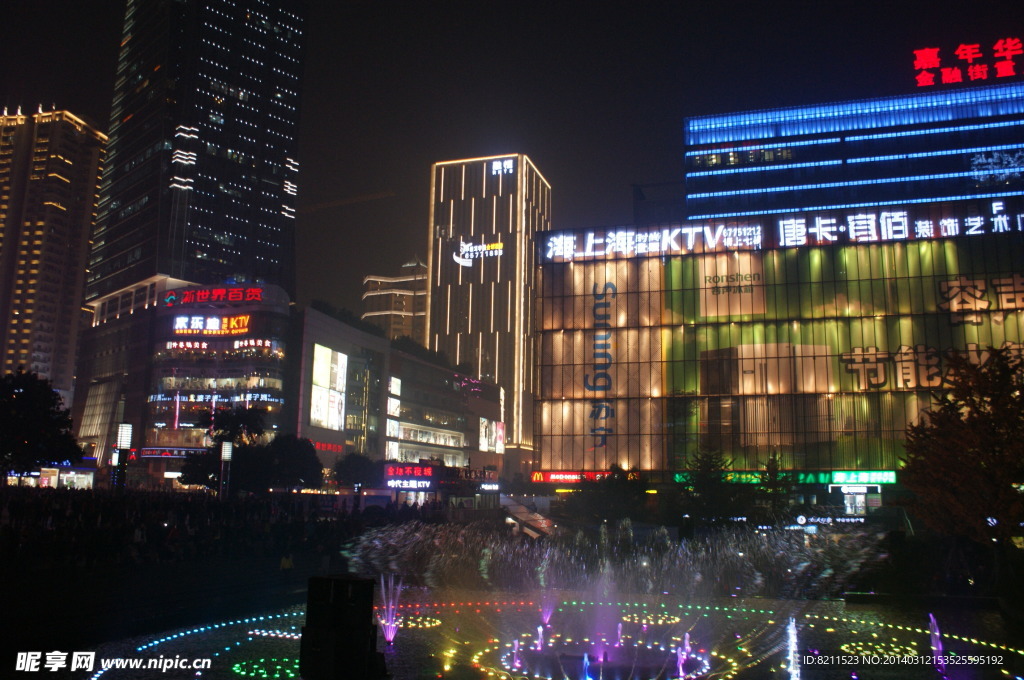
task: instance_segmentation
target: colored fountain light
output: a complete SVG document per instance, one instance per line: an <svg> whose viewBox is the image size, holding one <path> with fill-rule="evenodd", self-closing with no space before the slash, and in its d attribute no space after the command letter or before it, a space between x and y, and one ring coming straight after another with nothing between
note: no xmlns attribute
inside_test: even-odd
<svg viewBox="0 0 1024 680"><path fill-rule="evenodd" d="M386 576L382 574L380 578L382 601L382 605L378 614L378 619L381 624L383 636L388 644L392 644L397 634L398 629L401 625L401 618L398 613L399 600L402 584L400 579L396 579L394 573Z"/></svg>

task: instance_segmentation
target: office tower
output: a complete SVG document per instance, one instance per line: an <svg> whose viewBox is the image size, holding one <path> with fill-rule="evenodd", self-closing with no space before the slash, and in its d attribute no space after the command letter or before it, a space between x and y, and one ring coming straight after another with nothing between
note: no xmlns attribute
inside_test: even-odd
<svg viewBox="0 0 1024 680"><path fill-rule="evenodd" d="M743 215L779 215L807 210L851 209L980 198L1004 198L1021 194L1020 150L1024 142L1024 81L995 85L978 84L957 89L927 91L899 96L689 118L685 124L685 171L686 213L690 219L711 219Z"/></svg>
<svg viewBox="0 0 1024 680"><path fill-rule="evenodd" d="M281 285L293 298L293 233L298 182L297 141L303 46L303 3L292 0L190 0L183 2L128 0L118 63L107 153L87 283L87 298L90 302L158 274L205 285L230 281Z"/></svg>
<svg viewBox="0 0 1024 680"><path fill-rule="evenodd" d="M504 392L505 453L515 454L520 462L529 462L533 447L533 419L534 355L533 282L535 257L532 240L535 233L550 228L551 187L525 154L440 162L432 165L430 218L427 347L444 352L454 364L466 367L471 375L495 381Z"/></svg>
<svg viewBox="0 0 1024 680"><path fill-rule="evenodd" d="M89 235L95 216L100 169L106 136L67 111L40 112L33 114L0 115L0 317L0 344L4 374L23 368L51 381L68 406L71 401Z"/></svg>
<svg viewBox="0 0 1024 680"><path fill-rule="evenodd" d="M363 282L365 290L362 297L364 304L364 311L361 318L382 328L389 339L396 339L403 336L410 337L421 343L425 334L427 265L419 260L418 256L402 265L399 276L380 276L372 275L365 277Z"/></svg>
<svg viewBox="0 0 1024 680"><path fill-rule="evenodd" d="M148 446L142 434L151 430L146 404L161 397L161 377L152 372L157 340L166 332L154 311L168 292L196 285L216 288L277 286L294 298L294 221L298 185L297 140L303 52L304 2L293 0L128 0L117 68L108 147L86 283L86 303L94 312L93 326L84 339L78 373L89 390L81 411L74 413L81 441L95 446L101 460L117 423L134 425L133 448Z"/></svg>

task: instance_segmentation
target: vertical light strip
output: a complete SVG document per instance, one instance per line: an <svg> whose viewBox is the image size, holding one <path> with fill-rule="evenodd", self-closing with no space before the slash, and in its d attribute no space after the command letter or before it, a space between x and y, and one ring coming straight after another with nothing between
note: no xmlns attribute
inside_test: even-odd
<svg viewBox="0 0 1024 680"><path fill-rule="evenodd" d="M497 284L495 282L491 282L490 287L490 313L489 332L493 333L495 332L494 321L494 312L495 292L495 288ZM500 270L500 267L497 268Z"/></svg>
<svg viewBox="0 0 1024 680"><path fill-rule="evenodd" d="M436 233L436 210L440 197L436 192L440 191L443 196L444 184L444 169L436 164L431 166L430 189L430 200L428 232L428 246L427 261L428 265L425 307L425 318L423 336L424 345L429 347L432 311L432 304L433 290L440 284L434 278L440 276L440 260L435 265L434 254L434 246L439 237ZM438 188L438 178L440 178L440 185ZM438 255L441 250L438 246Z"/></svg>
<svg viewBox="0 0 1024 680"><path fill-rule="evenodd" d="M477 332L477 360L476 365L477 369L476 374L479 380L483 374L483 355L482 351L483 347L483 332Z"/></svg>
<svg viewBox="0 0 1024 680"><path fill-rule="evenodd" d="M451 335L451 329L450 325L451 317L451 285L446 286L446 301L445 306L446 312L445 321L446 319L445 332L446 336Z"/></svg>

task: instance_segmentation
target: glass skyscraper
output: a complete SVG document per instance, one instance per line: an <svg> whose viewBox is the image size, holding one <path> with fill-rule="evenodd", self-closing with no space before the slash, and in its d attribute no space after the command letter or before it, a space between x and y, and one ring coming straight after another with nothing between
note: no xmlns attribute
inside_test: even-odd
<svg viewBox="0 0 1024 680"><path fill-rule="evenodd" d="M292 0L190 0L183 2L128 0L118 63L107 153L87 280L87 301L96 300L158 274L202 284L255 282L280 285L294 297L293 235L298 184L297 144L303 48L303 3Z"/></svg>
<svg viewBox="0 0 1024 680"><path fill-rule="evenodd" d="M155 312L171 292L198 285L226 291L232 286L255 290L277 286L294 299L294 230L298 180L298 125L304 46L305 3L301 0L127 0L117 69L107 152L86 279L85 301L95 315L80 347L77 399L73 411L80 441L93 448L99 462L107 460L118 423L133 425L133 448L160 447L168 436L150 437L156 427L148 404L165 394L166 378L153 365L160 362L163 319ZM210 395L211 410L226 405L214 389ZM212 319L219 313L212 297L206 307ZM201 361L194 372L202 378Z"/></svg>

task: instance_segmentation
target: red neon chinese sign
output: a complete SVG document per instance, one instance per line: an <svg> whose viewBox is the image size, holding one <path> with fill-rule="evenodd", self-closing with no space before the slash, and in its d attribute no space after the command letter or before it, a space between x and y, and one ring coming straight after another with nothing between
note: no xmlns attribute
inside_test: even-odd
<svg viewBox="0 0 1024 680"><path fill-rule="evenodd" d="M393 465L389 464L385 466L385 477L433 477L433 466L427 465Z"/></svg>
<svg viewBox="0 0 1024 680"><path fill-rule="evenodd" d="M1019 76L1017 58L1024 53L1024 44L1019 37L1006 37L998 40L990 46L979 43L962 43L952 50L944 50L939 47L929 47L913 50L914 59L913 66L916 72L915 79L918 87L923 87L989 80L999 78Z"/></svg>
<svg viewBox="0 0 1024 680"><path fill-rule="evenodd" d="M165 306L170 307L188 304L195 304L225 302L263 302L263 289L254 287L214 287L200 289L194 288L164 291L163 298Z"/></svg>

